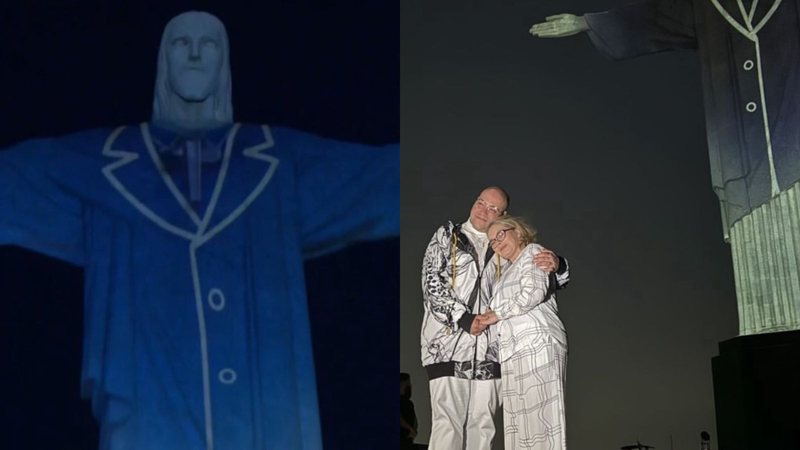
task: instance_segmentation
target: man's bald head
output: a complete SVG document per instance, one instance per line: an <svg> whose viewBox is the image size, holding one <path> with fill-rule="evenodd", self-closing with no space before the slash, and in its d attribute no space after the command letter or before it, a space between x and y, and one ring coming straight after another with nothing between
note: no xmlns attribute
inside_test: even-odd
<svg viewBox="0 0 800 450"><path fill-rule="evenodd" d="M500 216L504 215L507 210L509 202L509 197L505 190L496 186L491 186L482 190L472 207L469 218L471 224L479 231L485 232L490 222Z"/></svg>

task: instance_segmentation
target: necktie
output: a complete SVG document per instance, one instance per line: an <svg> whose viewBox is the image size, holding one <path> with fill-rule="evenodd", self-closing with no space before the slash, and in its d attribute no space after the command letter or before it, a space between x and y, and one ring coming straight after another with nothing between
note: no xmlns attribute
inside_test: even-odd
<svg viewBox="0 0 800 450"><path fill-rule="evenodd" d="M221 139L220 144L215 144L209 140L201 137L183 137L177 136L170 145L162 146L161 152L165 157L166 168L170 171L180 170L180 162L184 160L187 174L190 201L196 204L202 201L202 163L213 163L219 161L221 157L221 151L220 147L225 140Z"/></svg>

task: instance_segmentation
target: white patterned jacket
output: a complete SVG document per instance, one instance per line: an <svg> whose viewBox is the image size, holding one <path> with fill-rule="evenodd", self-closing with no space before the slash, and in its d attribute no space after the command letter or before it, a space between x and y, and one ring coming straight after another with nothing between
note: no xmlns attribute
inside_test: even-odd
<svg viewBox="0 0 800 450"><path fill-rule="evenodd" d="M486 264L479 264L477 251L460 224L449 222L436 231L425 252L422 271L422 286L424 306L424 315L421 333L421 359L430 379L448 376L470 379L491 379L500 377L499 357L496 351L496 327L491 327L479 336L469 335L469 327L475 314L486 313L489 299L484 294L480 286L486 282L489 287L494 280L486 280L486 274L493 275L496 266L490 262L493 252L489 248L486 255ZM561 287L569 281L569 273L566 261L561 257L557 284Z"/></svg>
<svg viewBox="0 0 800 450"><path fill-rule="evenodd" d="M533 257L544 248L538 244L528 244L513 263L502 260L499 280L495 275L488 272L482 283L483 296L491 299L490 306L501 321L489 329L495 328L496 340L490 343L490 352L498 355L501 363L507 360L514 354L536 342L553 342L566 347L567 343L564 326L557 314L558 310L555 293L556 287L554 277L544 272L533 264ZM486 270L496 270L497 264L495 258Z"/></svg>

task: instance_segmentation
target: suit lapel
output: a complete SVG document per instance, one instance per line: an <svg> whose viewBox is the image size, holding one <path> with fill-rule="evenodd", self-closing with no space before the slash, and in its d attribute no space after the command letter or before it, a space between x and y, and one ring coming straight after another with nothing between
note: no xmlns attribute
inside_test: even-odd
<svg viewBox="0 0 800 450"><path fill-rule="evenodd" d="M139 129L132 127L119 127L112 132L105 142L102 153L112 161L101 170L113 187L139 212L162 229L186 239L192 240L197 232L196 225L176 201L168 186L158 180L163 178L162 167L154 164L144 135L140 130L147 127L143 124Z"/></svg>
<svg viewBox="0 0 800 450"><path fill-rule="evenodd" d="M113 131L104 145L103 155L113 160L101 170L111 185L140 213L162 229L193 242L198 246L208 241L240 217L268 185L278 166L279 160L265 151L275 145L270 129L266 126L259 127L255 136L246 136L240 139L241 124L235 124L227 135L221 166L211 197L202 218L193 210L170 176L157 152L147 124L143 123L138 128L130 127L120 127Z"/></svg>
<svg viewBox="0 0 800 450"><path fill-rule="evenodd" d="M757 38L757 34L767 23L780 5L781 0L755 0L745 3L744 0L710 0L713 5L726 21L741 34L754 42Z"/></svg>
<svg viewBox="0 0 800 450"><path fill-rule="evenodd" d="M261 126L256 129L246 129L247 133L240 133L241 127L237 124L228 136L226 147L226 155L230 154L233 156L225 159L216 186L202 222L198 245L205 243L227 227L245 212L266 188L278 167L279 161L276 157L265 152L276 144L268 126Z"/></svg>

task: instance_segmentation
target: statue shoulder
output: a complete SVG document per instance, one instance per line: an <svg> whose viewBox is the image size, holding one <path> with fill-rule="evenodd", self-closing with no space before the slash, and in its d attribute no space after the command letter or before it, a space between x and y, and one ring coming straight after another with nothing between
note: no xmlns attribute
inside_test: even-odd
<svg viewBox="0 0 800 450"><path fill-rule="evenodd" d="M97 128L64 134L59 136L43 137L35 137L15 143L3 150L9 150L17 152L25 152L30 158L53 157L62 158L69 154L79 154L90 155L94 153L99 154L102 149L104 143L114 130L111 128Z"/></svg>

